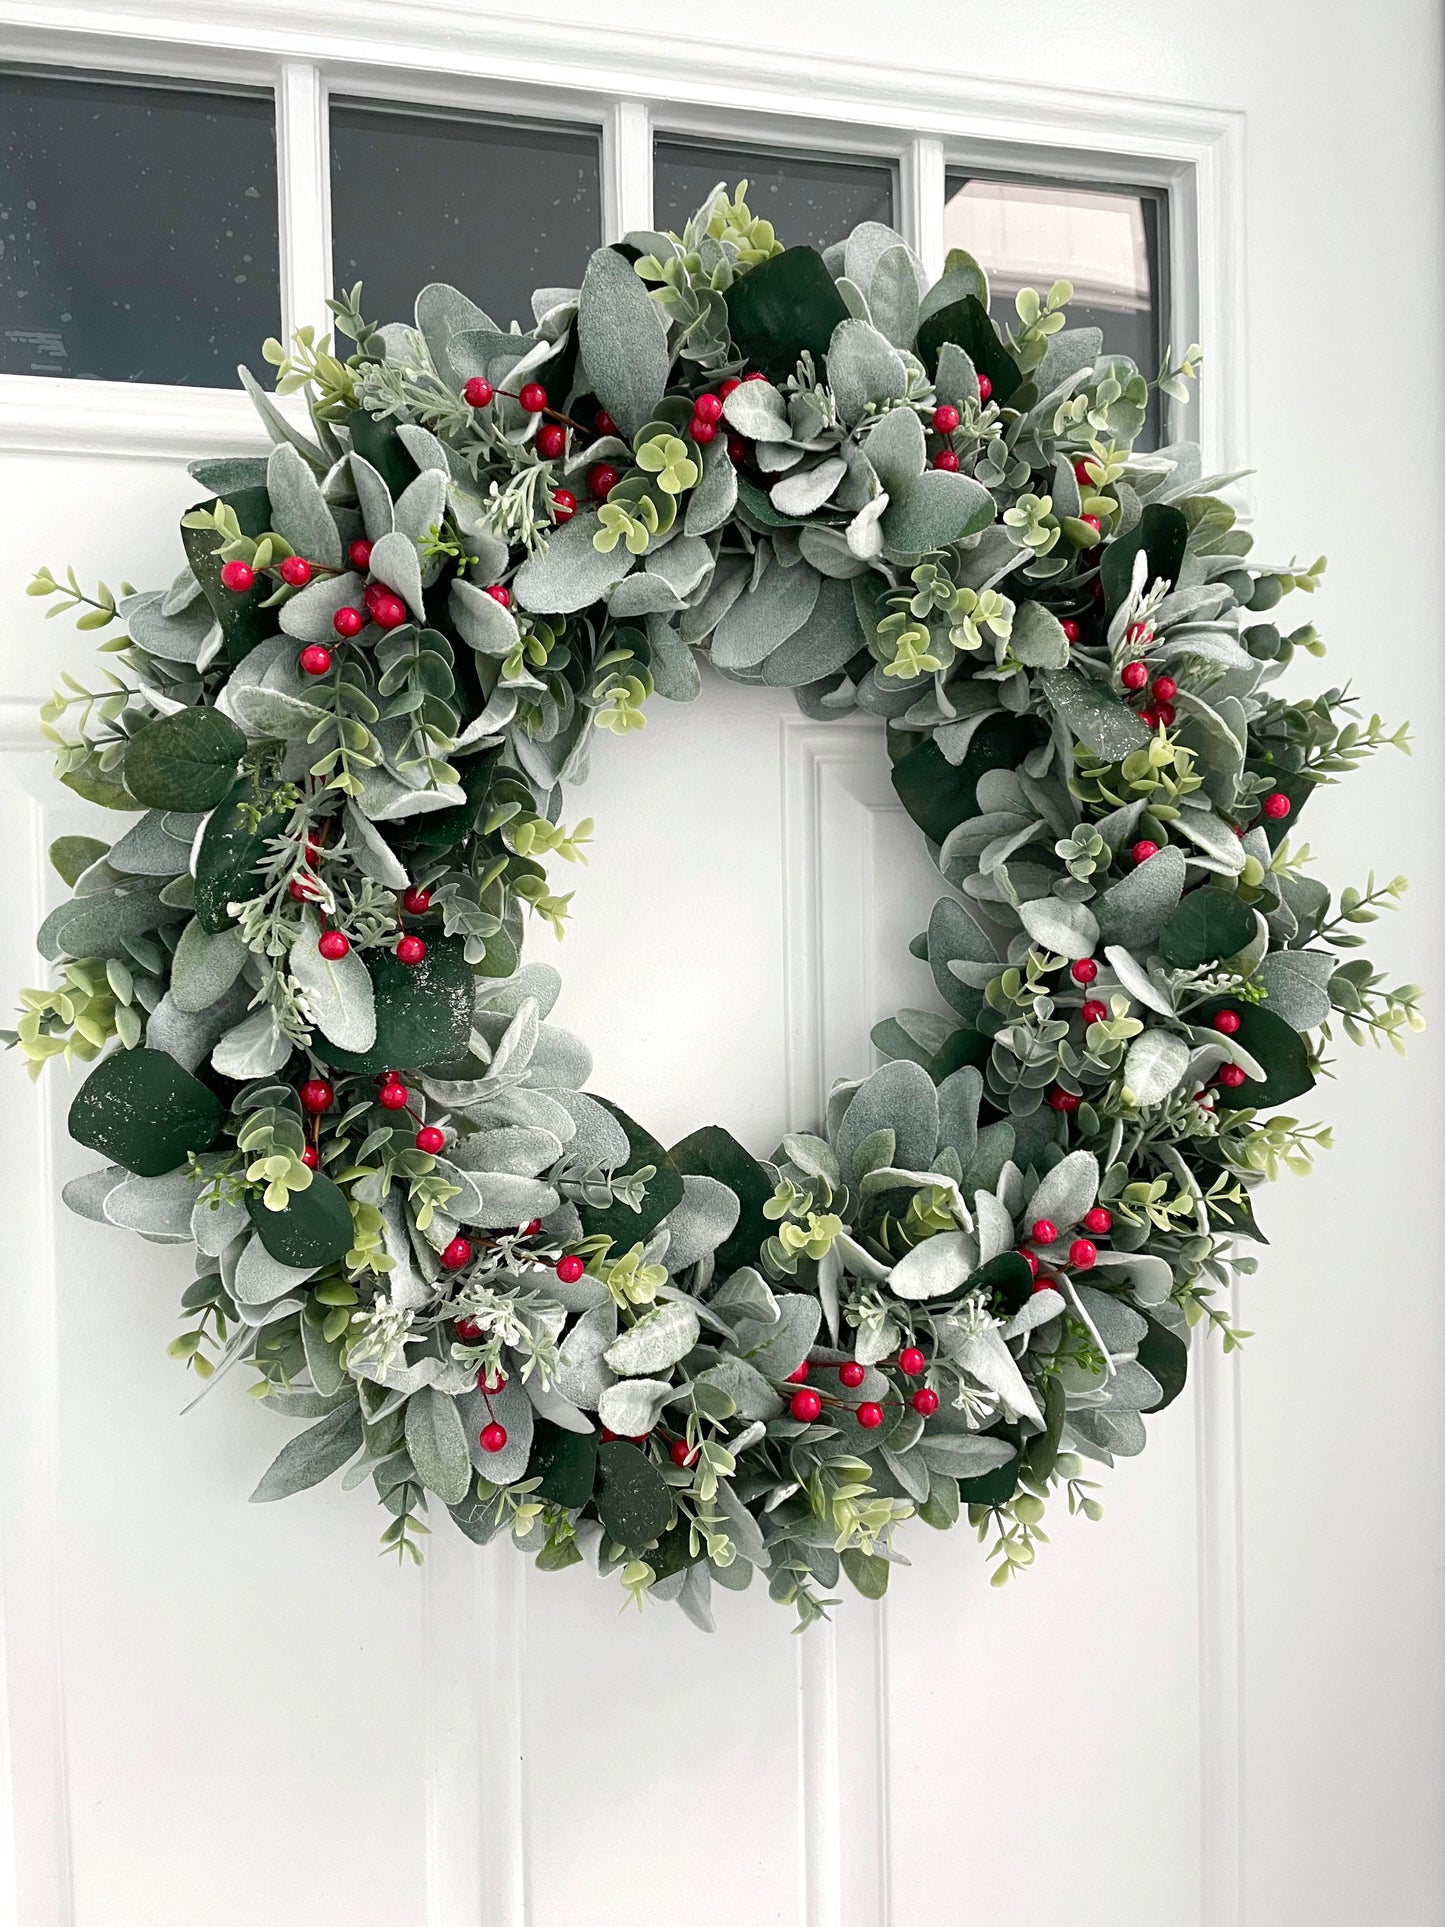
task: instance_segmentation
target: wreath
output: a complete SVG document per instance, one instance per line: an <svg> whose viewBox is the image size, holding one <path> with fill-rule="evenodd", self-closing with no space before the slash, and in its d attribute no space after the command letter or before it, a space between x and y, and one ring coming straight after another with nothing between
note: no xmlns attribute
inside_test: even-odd
<svg viewBox="0 0 1445 1927"><path fill-rule="evenodd" d="M1314 590L1323 567L1263 564L1192 446L1136 450L1152 386L1183 399L1200 351L1147 376L1066 318L1069 284L1018 294L1016 326L997 328L980 265L957 250L933 285L898 234L869 222L827 251L790 247L720 187L679 235L643 232L592 254L580 290L540 291L529 327L504 329L450 286L424 288L411 325L364 321L358 288L331 305L349 357L309 330L264 346L281 394L305 392L309 429L240 370L275 447L191 467L207 499L181 518L185 563L169 588L116 596L41 572L30 591L116 635L101 687L67 681L42 714L66 786L136 818L115 843L67 835L50 852L71 893L38 933L58 982L26 993L12 1042L30 1063L97 1059L70 1107L70 1134L107 1162L64 1187L74 1211L197 1254L173 1355L209 1383L243 1362L266 1409L299 1421L252 1497L370 1481L388 1515L383 1546L417 1561L432 1500L476 1543L507 1532L548 1571L582 1560L710 1626L712 1588L763 1583L808 1624L841 1578L880 1597L903 1519L977 1526L1001 1584L1032 1561L1048 1496L1097 1518L1091 1468L1143 1449L1144 1419L1180 1394L1193 1325L1239 1342L1223 1304L1263 1180L1306 1168L1329 1134L1279 1111L1311 1089L1334 1033L1400 1045L1418 1003L1353 952L1404 879L1331 896L1289 837L1312 793L1406 733L1355 720L1346 690L1286 701L1274 683L1317 634L1273 620L1285 592ZM881 1069L833 1088L825 1118L759 1160L719 1126L667 1147L587 1085L585 1047L548 1022L558 975L521 957L524 916L563 926L546 860L580 858L592 825L561 820L599 732L642 728L647 701L697 696L700 654L731 681L792 688L808 716L876 715L897 790L947 885L912 948L934 997L877 1025Z"/></svg>

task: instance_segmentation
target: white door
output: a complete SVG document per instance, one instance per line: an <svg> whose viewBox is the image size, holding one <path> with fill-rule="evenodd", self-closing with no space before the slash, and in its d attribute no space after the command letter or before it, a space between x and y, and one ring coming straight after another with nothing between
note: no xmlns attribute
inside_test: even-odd
<svg viewBox="0 0 1445 1927"><path fill-rule="evenodd" d="M759 1591L723 1598L712 1639L666 1607L631 1614L583 1567L552 1576L439 1528L421 1574L375 1559L370 1497L328 1485L272 1508L245 1499L280 1440L232 1383L182 1420L185 1374L166 1354L188 1262L65 1213L58 1187L88 1160L64 1136L65 1076L32 1089L6 1060L0 1506L6 1747L0 1761L0 1921L26 1927L339 1927L884 1927L918 1919L1007 1927L1419 1927L1442 1919L1441 1346L1433 1217L1440 1083L1428 1037L1405 1064L1354 1058L1324 1100L1338 1147L1313 1184L1279 1187L1240 1361L1199 1346L1188 1392L1105 1480L1103 1523L1058 1519L1035 1570L996 1592L972 1535L910 1528L885 1606L852 1599L803 1639ZM529 283L563 278L547 247L647 223L658 151L660 197L732 146L803 220L883 193L925 256L940 259L946 221L982 220L1016 265L1068 245L1119 323L1204 341L1210 358L1196 424L1213 466L1260 466L1253 503L1270 552L1334 550L1317 617L1334 647L1328 676L1414 718L1425 751L1317 804L1317 844L1336 876L1413 870L1409 918L1377 944L1401 975L1425 976L1441 914L1427 822L1439 725L1440 45L1433 10L1401 0L1331 20L1282 0L1185 16L1142 0L1067 18L858 2L672 12L614 0L605 29L559 6L525 24L482 6L287 4L0 4L1 98L43 104L6 144L61 185L33 209L0 159L0 769L0 985L38 981L32 929L57 890L44 849L93 814L53 783L31 717L62 671L94 676L90 644L22 598L35 564L146 586L170 579L190 456L252 446L244 408L214 390L227 341L255 313L314 319L331 275L403 278L442 218ZM765 1154L788 1123L813 1123L830 1080L868 1068L870 1024L923 994L907 945L935 894L920 842L894 802L876 729L805 721L787 697L708 679L696 706L651 705L647 732L606 746L576 807L598 822L564 947L560 1019L590 1040L599 1088L668 1140L718 1121ZM1123 266L1079 209L1102 187L1147 235ZM187 96L126 95L122 133L84 90L95 78L188 82ZM73 304L17 318L18 252ZM65 139L92 169L88 191L63 205ZM482 150L490 190L465 197L468 141Z"/></svg>

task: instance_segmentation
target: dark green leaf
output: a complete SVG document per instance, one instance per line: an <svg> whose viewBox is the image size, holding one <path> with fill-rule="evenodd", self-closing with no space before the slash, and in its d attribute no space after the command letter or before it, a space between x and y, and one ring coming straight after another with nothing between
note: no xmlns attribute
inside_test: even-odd
<svg viewBox="0 0 1445 1927"><path fill-rule="evenodd" d="M979 778L991 768L1016 768L1040 740L1040 726L1034 718L1002 714L987 716L975 731L962 764L950 765L932 739L927 739L901 757L892 767L892 783L906 810L927 837L940 845L957 824L976 814L976 788Z"/></svg>
<svg viewBox="0 0 1445 1927"><path fill-rule="evenodd" d="M1051 1478L1059 1451L1066 1414L1066 1395L1062 1379L1055 1375L1048 1379L1044 1388L1045 1431L1029 1441L1023 1453L1024 1462L1032 1476L1041 1482Z"/></svg>
<svg viewBox="0 0 1445 1927"><path fill-rule="evenodd" d="M1148 1331L1137 1347L1137 1361L1162 1385L1164 1396L1151 1410L1156 1413L1170 1404L1182 1391L1186 1382L1188 1358L1187 1346L1181 1338L1145 1313Z"/></svg>
<svg viewBox="0 0 1445 1927"><path fill-rule="evenodd" d="M533 1441L527 1467L527 1476L539 1478L538 1496L571 1510L581 1509L591 1498L596 1478L599 1436L596 1432L583 1434L564 1429L539 1416L535 1421Z"/></svg>
<svg viewBox="0 0 1445 1927"><path fill-rule="evenodd" d="M345 1256L353 1241L351 1214L345 1194L326 1174L316 1171L308 1188L293 1194L285 1211L271 1211L255 1194L247 1198L247 1209L266 1251L281 1264L298 1267L323 1265Z"/></svg>
<svg viewBox="0 0 1445 1927"><path fill-rule="evenodd" d="M597 1453L598 1475L595 1504L599 1519L610 1536L629 1551L640 1552L660 1536L672 1517L672 1504L669 1489L657 1469L636 1445L619 1440L603 1443Z"/></svg>
<svg viewBox="0 0 1445 1927"><path fill-rule="evenodd" d="M67 1124L72 1138L140 1176L158 1176L182 1166L190 1152L202 1153L213 1144L221 1128L223 1108L216 1095L166 1053L142 1047L118 1052L102 1060L90 1074L72 1103Z"/></svg>
<svg viewBox="0 0 1445 1927"><path fill-rule="evenodd" d="M378 420L359 408L348 416L346 425L350 433L352 446L383 478L395 499L421 472L396 432L396 424L389 420Z"/></svg>
<svg viewBox="0 0 1445 1927"><path fill-rule="evenodd" d="M1141 548L1147 552L1149 569L1144 588L1161 578L1178 586L1188 535L1188 523L1183 513L1174 506L1151 504L1144 508L1140 521L1132 530L1108 544L1100 565L1100 575L1105 593L1105 609L1111 617L1130 591L1135 556Z"/></svg>
<svg viewBox="0 0 1445 1927"><path fill-rule="evenodd" d="M749 365L779 383L792 376L805 349L822 372L833 330L849 313L819 252L809 247L793 247L758 266L734 282L725 295L732 338Z"/></svg>
<svg viewBox="0 0 1445 1927"><path fill-rule="evenodd" d="M1206 886L1198 888L1183 898L1163 926L1158 939L1159 952L1166 962L1177 968L1195 968L1235 954L1255 935L1255 912L1235 893Z"/></svg>
<svg viewBox="0 0 1445 1927"><path fill-rule="evenodd" d="M1235 1108L1269 1109L1288 1102L1313 1088L1315 1080L1310 1068L1308 1050L1304 1039L1273 1011L1226 996L1212 999L1190 1013L1192 1022L1208 1027L1215 1013L1227 1003L1241 1018L1234 1040L1255 1058L1267 1074L1264 1082L1248 1079L1236 1089L1220 1092L1222 1101Z"/></svg>
<svg viewBox="0 0 1445 1927"><path fill-rule="evenodd" d="M220 539L213 530L181 528L185 554L224 636L227 660L234 666L258 643L277 632L276 610L261 606L274 591L270 578L259 576L249 591L239 595L224 588L219 577L223 563L216 551ZM213 508L218 499L234 510L242 533L255 539L270 529L272 508L264 485L236 489L222 497L210 497L196 507Z"/></svg>
<svg viewBox="0 0 1445 1927"><path fill-rule="evenodd" d="M1152 735L1145 725L1110 690L1070 669L1038 671L1036 680L1047 699L1068 729L1089 749L1108 760L1116 761L1149 744Z"/></svg>
<svg viewBox="0 0 1445 1927"><path fill-rule="evenodd" d="M969 1026L964 1026L952 1033L927 1066L930 1076L937 1085L956 1070L970 1065L981 1068L986 1064L991 1053L993 1039Z"/></svg>
<svg viewBox="0 0 1445 1927"><path fill-rule="evenodd" d="M663 1218L683 1199L684 1189L681 1176L662 1144L614 1104L594 1093L595 1099L607 1109L627 1133L630 1148L626 1162L619 1176L635 1172L641 1165L655 1166L655 1176L648 1181L640 1212L619 1201L601 1210L584 1205L579 1207L585 1232L589 1236L604 1235L612 1238L620 1253L640 1240L646 1242Z"/></svg>
<svg viewBox="0 0 1445 1927"><path fill-rule="evenodd" d="M1006 1315L1016 1313L1027 1301L1033 1289L1033 1275L1025 1259L1014 1250L999 1254L972 1274L966 1283L969 1291L981 1290L989 1294L996 1312Z"/></svg>
<svg viewBox="0 0 1445 1927"><path fill-rule="evenodd" d="M1002 1505L1012 1498L1017 1489L1021 1462L1017 1454L1014 1458L986 1473L958 1481L959 1495L964 1504Z"/></svg>
<svg viewBox="0 0 1445 1927"><path fill-rule="evenodd" d="M916 349L931 375L936 373L939 353L944 343L950 341L965 349L977 372L987 376L992 385L992 400L1001 404L1009 402L1022 382L1021 372L1001 340L983 303L973 294L931 313L917 329Z"/></svg>
<svg viewBox="0 0 1445 1927"><path fill-rule="evenodd" d="M214 708L185 709L147 724L126 744L124 766L126 786L139 803L154 808L192 812L210 810L223 801L234 784L237 763L246 746L245 734L227 717Z"/></svg>
<svg viewBox="0 0 1445 1927"><path fill-rule="evenodd" d="M277 812L260 819L255 830L240 806L255 800L249 777L238 780L210 817L203 832L197 854L194 904L196 917L204 930L213 935L235 923L226 906L232 901L242 901L254 895L258 887L255 868L265 854L266 839L279 835L285 819Z"/></svg>
<svg viewBox="0 0 1445 1927"><path fill-rule="evenodd" d="M328 1064L370 1075L389 1068L418 1071L463 1057L471 1029L474 998L474 975L465 960L463 939L427 935L427 956L416 966L405 966L390 952L370 951L366 960L373 979L377 1027L375 1045L365 1053L347 1052L318 1035L312 1049Z"/></svg>
<svg viewBox="0 0 1445 1927"><path fill-rule="evenodd" d="M100 858L106 855L110 846L94 838L75 835L58 838L51 843L48 854L51 864L67 885L73 888L80 874Z"/></svg>
<svg viewBox="0 0 1445 1927"><path fill-rule="evenodd" d="M741 1211L737 1226L715 1253L716 1272L720 1278L739 1268L756 1263L761 1245L772 1233L772 1223L763 1216L762 1205L772 1196L773 1186L762 1166L731 1134L718 1125L699 1128L675 1145L669 1154L676 1169L685 1175L709 1176L728 1186L740 1200Z"/></svg>

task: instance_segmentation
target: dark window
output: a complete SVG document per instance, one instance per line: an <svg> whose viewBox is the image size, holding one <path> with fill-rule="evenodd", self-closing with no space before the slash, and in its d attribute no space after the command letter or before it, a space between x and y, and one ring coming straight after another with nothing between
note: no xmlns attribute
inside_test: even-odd
<svg viewBox="0 0 1445 1927"><path fill-rule="evenodd" d="M1014 297L1024 285L1046 292L1052 281L1061 277L1074 283L1075 295L1068 309L1070 325L1100 327L1105 351L1128 355L1152 381L1167 345L1166 206L1164 194L1149 189L1104 187L949 173L945 219L945 246L966 248L989 274L992 313L999 325L1018 325ZM1154 394L1141 444L1156 447L1162 435L1158 394Z"/></svg>
<svg viewBox="0 0 1445 1927"><path fill-rule="evenodd" d="M0 372L231 387L238 360L259 368L261 341L279 330L277 182L273 101L269 95L12 72L0 73Z"/></svg>
<svg viewBox="0 0 1445 1927"><path fill-rule="evenodd" d="M590 254L601 242L599 138L596 131L552 124L536 126L439 111L347 100L331 103L333 274L339 288L363 282L362 310L373 322L411 321L416 292L432 281L449 282L477 302L503 329L514 319L530 328L534 288L578 285Z"/></svg>
<svg viewBox="0 0 1445 1927"><path fill-rule="evenodd" d="M808 244L820 248L843 238L859 223L870 220L894 224L896 171L890 162L826 157L805 152L660 137L654 147L654 226L663 231L678 231L720 181L733 190L742 179L748 183L746 201L754 214L771 222L779 239L786 245Z"/></svg>

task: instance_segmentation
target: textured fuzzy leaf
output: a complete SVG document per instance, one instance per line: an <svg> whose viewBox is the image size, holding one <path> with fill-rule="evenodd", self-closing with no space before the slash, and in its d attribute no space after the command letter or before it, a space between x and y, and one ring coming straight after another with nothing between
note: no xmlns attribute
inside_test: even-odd
<svg viewBox="0 0 1445 1927"><path fill-rule="evenodd" d="M354 948L338 959L328 959L318 950L321 933L315 916L309 916L303 931L288 955L288 970L304 994L305 1008L310 1019L334 1045L353 1052L368 1052L376 1042L377 1026L374 989L365 961Z"/></svg>
<svg viewBox="0 0 1445 1927"><path fill-rule="evenodd" d="M577 337L586 382L625 435L632 436L655 415L666 386L670 362L664 317L626 256L607 246L593 252L585 272L578 300Z"/></svg>
<svg viewBox="0 0 1445 1927"><path fill-rule="evenodd" d="M360 1406L354 1402L337 1408L283 1447L250 1497L253 1502L265 1502L282 1498L316 1485L338 1470L359 1450L364 1436Z"/></svg>
<svg viewBox="0 0 1445 1927"><path fill-rule="evenodd" d="M408 1452L423 1484L449 1504L459 1503L467 1496L471 1481L471 1464L463 1422L454 1399L431 1386L424 1386L408 1400L405 1410L405 1435Z"/></svg>

